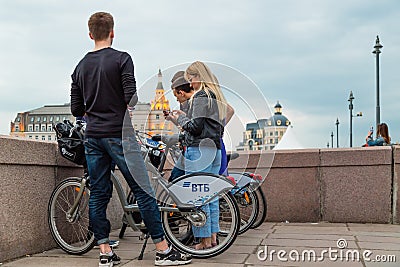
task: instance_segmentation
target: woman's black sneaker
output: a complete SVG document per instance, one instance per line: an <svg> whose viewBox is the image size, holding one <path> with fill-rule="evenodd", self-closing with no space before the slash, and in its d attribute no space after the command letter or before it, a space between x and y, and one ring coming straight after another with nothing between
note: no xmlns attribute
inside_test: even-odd
<svg viewBox="0 0 400 267"><path fill-rule="evenodd" d="M191 255L182 253L178 251L173 248L171 248L170 252L166 254L165 254L158 252L156 254L155 265L158 266L165 266L178 265L182 265L190 263L192 259Z"/></svg>
<svg viewBox="0 0 400 267"><path fill-rule="evenodd" d="M121 259L113 252L113 253L111 256L106 253L107 254L104 254L100 253L99 263L99 267L112 267L115 265L119 264Z"/></svg>

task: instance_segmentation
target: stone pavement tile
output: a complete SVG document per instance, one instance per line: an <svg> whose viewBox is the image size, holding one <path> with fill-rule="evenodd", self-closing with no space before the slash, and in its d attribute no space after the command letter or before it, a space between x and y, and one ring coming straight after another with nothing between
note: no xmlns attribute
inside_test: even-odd
<svg viewBox="0 0 400 267"><path fill-rule="evenodd" d="M312 223L288 223L283 222L279 223L276 223L276 226L295 226L310 227L314 227L312 228L319 227L333 227L331 226L338 227L347 227L347 224L345 223L330 223L326 222Z"/></svg>
<svg viewBox="0 0 400 267"><path fill-rule="evenodd" d="M224 252L225 253L246 253L250 254L255 252L259 245L238 245L234 243L229 249Z"/></svg>
<svg viewBox="0 0 400 267"><path fill-rule="evenodd" d="M257 237L252 237L238 236L234 242L235 245L260 245L263 240L263 238L262 237L256 238Z"/></svg>
<svg viewBox="0 0 400 267"><path fill-rule="evenodd" d="M329 227L330 226L322 227L318 227L298 226L276 226L275 229L274 233L298 233L309 234L307 233L316 234L331 234L344 235L348 235L352 233L346 228L348 227L337 227L333 226Z"/></svg>
<svg viewBox="0 0 400 267"><path fill-rule="evenodd" d="M359 235L361 236L357 236L357 240L362 242L366 242L383 243L396 243L394 244L400 243L400 237L396 237L380 236L375 236Z"/></svg>
<svg viewBox="0 0 400 267"><path fill-rule="evenodd" d="M350 224L349 222L348 227L350 230L351 231L362 231L381 232L400 232L400 225L379 224Z"/></svg>
<svg viewBox="0 0 400 267"><path fill-rule="evenodd" d="M93 266L98 266L98 258L88 258L68 257L64 258L54 257L27 257L12 262L3 264L2 267L27 267L25 266L34 267L54 266L61 267L70 267ZM122 260L120 265L122 265L128 261Z"/></svg>
<svg viewBox="0 0 400 267"><path fill-rule="evenodd" d="M241 253L231 253L225 252L221 254L214 257L205 259L201 259L202 262L204 262L204 266L208 265L208 263L212 263L235 264L240 264L238 263L244 264L245 260L248 258L249 254Z"/></svg>
<svg viewBox="0 0 400 267"><path fill-rule="evenodd" d="M398 232L385 232L373 231L375 232L369 231L353 231L355 230L351 231L351 234L357 236L374 236L391 237L400 237L400 231Z"/></svg>
<svg viewBox="0 0 400 267"><path fill-rule="evenodd" d="M398 243L385 243L379 242L381 243L371 242L358 242L358 244L361 249L376 250L381 250L396 251L400 251L400 244Z"/></svg>
<svg viewBox="0 0 400 267"><path fill-rule="evenodd" d="M154 260L155 259L151 260L145 259L147 260L134 260L127 263L122 266L120 265L116 265L119 267L150 267L150 266L154 267ZM203 259L193 259L191 264L187 265L182 265L180 266L197 267L205 267L203 266L212 267L222 267L220 263L214 263L206 262L205 263ZM242 267L245 265L243 264L231 264L230 262L229 267Z"/></svg>
<svg viewBox="0 0 400 267"><path fill-rule="evenodd" d="M268 234L273 233L274 230L273 229L257 230L251 229L240 235L242 237L261 237L263 238L267 236Z"/></svg>
<svg viewBox="0 0 400 267"><path fill-rule="evenodd" d="M260 229L264 230L266 229L270 229L276 226L278 224L274 222L265 222L257 228L256 229L252 229L252 230L256 230Z"/></svg>
<svg viewBox="0 0 400 267"><path fill-rule="evenodd" d="M275 246L282 246L303 247L308 247L327 248L332 247L330 248L335 249L337 248L337 244L336 240L307 240L285 239L272 239L268 238L263 240L262 245ZM347 248L357 248L357 246L355 242L346 240L347 242Z"/></svg>
<svg viewBox="0 0 400 267"><path fill-rule="evenodd" d="M266 239L285 239L306 240L333 240L335 241L339 239L339 238L343 238L347 240L348 241L354 241L355 237L351 235L345 235L325 234L326 235L318 234L311 234L313 233L305 234L300 233L296 234L292 233L285 234L287 233L273 233L268 235Z"/></svg>

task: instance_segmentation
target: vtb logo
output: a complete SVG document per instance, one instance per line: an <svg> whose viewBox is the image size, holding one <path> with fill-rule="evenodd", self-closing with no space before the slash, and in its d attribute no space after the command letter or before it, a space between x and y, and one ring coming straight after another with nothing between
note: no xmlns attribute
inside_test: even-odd
<svg viewBox="0 0 400 267"><path fill-rule="evenodd" d="M199 183L192 183L188 181L187 181L183 183L183 187L186 188L191 188L191 191L194 192L209 192L209 184Z"/></svg>

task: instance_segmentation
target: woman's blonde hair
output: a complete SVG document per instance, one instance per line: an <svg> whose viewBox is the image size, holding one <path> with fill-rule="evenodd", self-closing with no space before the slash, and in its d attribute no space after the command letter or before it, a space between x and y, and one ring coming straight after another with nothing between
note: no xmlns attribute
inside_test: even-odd
<svg viewBox="0 0 400 267"><path fill-rule="evenodd" d="M198 76L201 83L200 91L202 88L210 98L210 90L216 97L219 113L219 117L221 121L226 118L227 102L223 94L218 81L216 77L205 63L198 61L196 61L187 68L185 72L185 79L189 81L188 76Z"/></svg>

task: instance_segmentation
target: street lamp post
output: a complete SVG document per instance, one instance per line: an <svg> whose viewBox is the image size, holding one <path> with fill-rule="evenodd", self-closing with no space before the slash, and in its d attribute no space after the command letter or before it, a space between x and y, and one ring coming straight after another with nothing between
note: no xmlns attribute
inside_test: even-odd
<svg viewBox="0 0 400 267"><path fill-rule="evenodd" d="M352 92L351 90L350 95L348 101L350 102L349 106L350 114L350 147L352 147L352 120L353 116L352 112L353 108L353 103L354 97Z"/></svg>
<svg viewBox="0 0 400 267"><path fill-rule="evenodd" d="M334 135L332 130L331 135L331 148L333 148L333 139Z"/></svg>
<svg viewBox="0 0 400 267"><path fill-rule="evenodd" d="M350 102L349 106L350 114L350 147L352 147L352 121L353 117L357 117L361 117L362 116L362 112L359 112L355 115L357 116L353 116L353 114L352 112L354 107L353 104L353 100L355 99L351 90L350 95L348 101Z"/></svg>
<svg viewBox="0 0 400 267"><path fill-rule="evenodd" d="M337 148L339 148L339 133L338 135L339 122L338 117L335 124L336 124L336 129L337 143Z"/></svg>
<svg viewBox="0 0 400 267"><path fill-rule="evenodd" d="M376 54L376 130L377 128L377 127L380 123L380 101L379 82L379 54L381 53L380 49L384 47L380 44L379 35L378 37L377 35L375 44L374 49L371 53Z"/></svg>

